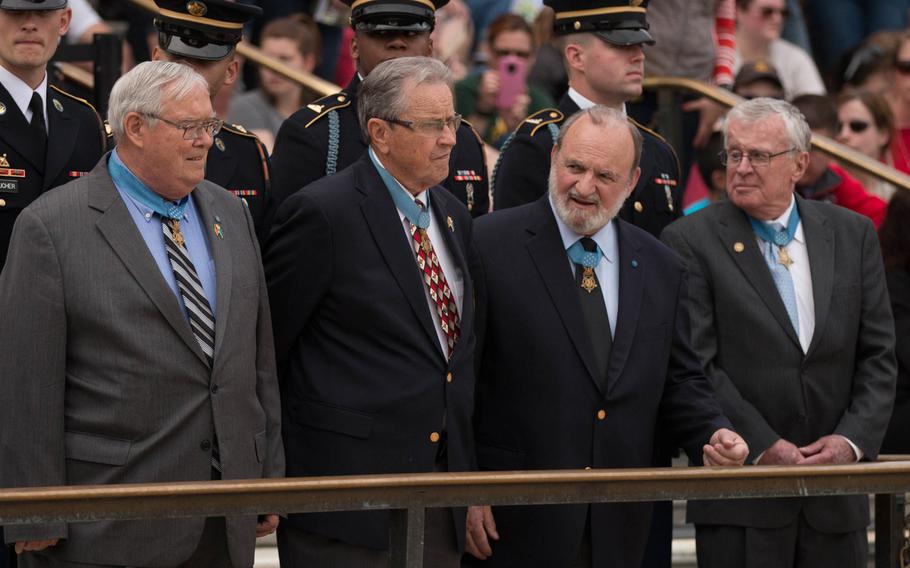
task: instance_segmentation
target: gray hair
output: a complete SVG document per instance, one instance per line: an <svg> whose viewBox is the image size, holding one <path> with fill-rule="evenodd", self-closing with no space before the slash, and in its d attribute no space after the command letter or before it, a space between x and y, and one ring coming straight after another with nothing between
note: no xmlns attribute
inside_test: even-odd
<svg viewBox="0 0 910 568"><path fill-rule="evenodd" d="M209 93L207 81L192 68L184 64L160 61L149 61L141 63L118 79L111 91L109 102L108 119L116 142L120 142L124 134L124 121L128 113L134 112L146 115L160 115L167 100L181 100L199 87ZM155 123L155 118L148 118L150 126Z"/></svg>
<svg viewBox="0 0 910 568"><path fill-rule="evenodd" d="M452 91L453 83L451 72L442 62L432 58L415 56L398 58L386 61L375 67L360 85L358 93L358 117L361 130L369 143L368 121L373 117L387 120L400 118L407 108L406 85L410 86L444 84Z"/></svg>
<svg viewBox="0 0 910 568"><path fill-rule="evenodd" d="M723 132L725 144L727 139L730 121L752 124L774 116L779 117L783 122L787 136L792 146L799 152L806 152L810 150L811 144L811 131L805 117L794 105L782 100L763 97L738 103L732 108L723 124Z"/></svg>
<svg viewBox="0 0 910 568"><path fill-rule="evenodd" d="M620 111L601 105L596 105L577 112L568 118L560 130L556 142L556 148L560 150L565 137L569 130L580 120L584 117L588 117L595 126L617 126L622 125L627 128L632 138L634 149L633 163L629 173L634 172L639 165L643 146L643 138L637 127Z"/></svg>

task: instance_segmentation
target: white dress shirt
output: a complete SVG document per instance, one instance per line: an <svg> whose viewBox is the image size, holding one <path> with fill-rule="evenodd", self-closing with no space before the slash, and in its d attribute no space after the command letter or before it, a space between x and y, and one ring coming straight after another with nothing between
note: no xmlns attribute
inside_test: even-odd
<svg viewBox="0 0 910 568"><path fill-rule="evenodd" d="M27 122L31 123L32 113L29 106L34 92L38 92L41 97L46 128L48 124L46 107L47 99L47 88L48 84L46 72L43 80L37 89L33 89L21 79L0 65L0 83L10 94L17 107L25 118Z"/></svg>

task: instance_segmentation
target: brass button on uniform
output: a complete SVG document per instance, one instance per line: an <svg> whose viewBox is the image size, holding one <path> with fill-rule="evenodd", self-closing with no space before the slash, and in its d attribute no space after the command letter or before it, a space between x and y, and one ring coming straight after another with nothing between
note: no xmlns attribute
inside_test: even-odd
<svg viewBox="0 0 910 568"><path fill-rule="evenodd" d="M643 204L639 201L635 201L633 205L634 208L636 212L640 213L644 210Z"/></svg>
<svg viewBox="0 0 910 568"><path fill-rule="evenodd" d="M440 439L440 434L437 432L432 432L429 437L430 441L433 443L437 443Z"/></svg>
<svg viewBox="0 0 910 568"><path fill-rule="evenodd" d="M0 207L5 207L7 202L6 201L5 199L0 199Z"/></svg>
<svg viewBox="0 0 910 568"><path fill-rule="evenodd" d="M604 420L606 417L606 413L604 409L599 409L596 415L599 421L600 420Z"/></svg>
<svg viewBox="0 0 910 568"><path fill-rule="evenodd" d="M453 374L450 372L448 372L446 376L446 382L451 383L453 379Z"/></svg>

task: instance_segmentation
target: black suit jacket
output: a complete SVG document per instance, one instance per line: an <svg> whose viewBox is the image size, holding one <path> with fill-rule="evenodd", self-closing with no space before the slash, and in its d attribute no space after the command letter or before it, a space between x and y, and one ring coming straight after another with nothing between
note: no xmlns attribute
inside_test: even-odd
<svg viewBox="0 0 910 568"><path fill-rule="evenodd" d="M474 273L478 295L478 380L475 427L479 469L510 470L650 467L654 440L659 428L667 429L696 462L701 462L702 446L718 428L729 427L690 346L685 270L675 254L644 231L618 219L619 257L619 308L607 379L596 377L592 344L587 334L573 275L547 196L534 203L492 214L476 222L475 243L480 260ZM501 538L483 566L568 567L577 555L586 519L587 505L494 507L494 513ZM594 566L640 566L651 517L649 503L621 503L590 506Z"/></svg>
<svg viewBox="0 0 910 568"><path fill-rule="evenodd" d="M48 125L48 139L46 153L28 131L29 125L7 90L0 84L0 128L0 270L4 265L13 226L20 212L43 193L91 171L107 149L107 140L100 117L88 103L52 86L48 87L46 101Z"/></svg>
<svg viewBox="0 0 910 568"><path fill-rule="evenodd" d="M898 371L895 401L891 419L882 447L882 453L905 454L910 453L910 271L906 268L893 268L886 273L887 282L895 324L896 336L896 351Z"/></svg>
<svg viewBox="0 0 910 568"><path fill-rule="evenodd" d="M311 185L284 201L266 245L265 264L274 318L276 349L284 410L288 476L301 476L433 471L439 444L431 441L432 433L448 432L447 468L453 471L474 469L474 452L470 422L473 405L474 293L468 270L471 217L452 195L439 186L429 189L432 212L458 270L446 276L450 284L459 277L463 279L464 298L461 313L461 337L450 360L442 353L411 244L394 203L367 154L349 168ZM291 515L290 524L346 542L380 549L388 546L389 511ZM464 510L456 514L459 542L463 540Z"/></svg>
<svg viewBox="0 0 910 568"><path fill-rule="evenodd" d="M894 331L878 240L870 220L840 206L795 198L805 235L814 297L815 328L808 351L804 354L745 213L729 201L718 202L669 226L661 237L681 255L690 270L690 293L696 309L692 314L692 341L724 409L750 448L749 464L781 437L801 447L829 434L841 434L857 445L868 459L876 459L893 401L896 370L893 351ZM827 497L699 501L688 503L688 519L695 523L770 528L787 526L801 514L816 530L833 533L864 530L870 520L866 495Z"/></svg>
<svg viewBox="0 0 910 568"><path fill-rule="evenodd" d="M340 171L355 162L366 153L368 147L359 127L356 101L360 80L356 75L344 91L323 97L305 106L285 120L278 132L272 156L274 167L274 207L301 188L325 176L329 150L330 124L333 113L338 121L339 134L336 171ZM470 125L464 123L456 134L456 144L451 153L449 176L442 184L466 206L474 217L487 213L489 206L489 189L485 156L481 139Z"/></svg>
<svg viewBox="0 0 910 568"><path fill-rule="evenodd" d="M566 93L556 109L544 109L527 118L518 128L506 147L504 146L496 168L493 191L495 209L503 209L532 202L546 194L550 167L550 156L554 138L550 127L560 128L569 117L580 110L577 105ZM679 185L679 165L673 148L658 135L630 119L644 138L640 165L641 175L635 189L619 213L619 217L647 231L657 237L665 226L682 215L682 189Z"/></svg>

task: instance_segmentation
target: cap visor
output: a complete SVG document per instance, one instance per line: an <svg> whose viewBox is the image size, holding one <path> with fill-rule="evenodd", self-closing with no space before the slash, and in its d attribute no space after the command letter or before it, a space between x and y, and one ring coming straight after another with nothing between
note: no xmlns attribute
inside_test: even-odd
<svg viewBox="0 0 910 568"><path fill-rule="evenodd" d="M19 0L2 0L0 3L0 9L15 11L47 11L65 8L67 4L67 0L49 1L38 4L31 2Z"/></svg>
<svg viewBox="0 0 910 568"><path fill-rule="evenodd" d="M654 45L656 42L648 31L644 29L615 29L611 30L596 31L593 33L606 42L618 46L627 46L643 44Z"/></svg>
<svg viewBox="0 0 910 568"><path fill-rule="evenodd" d="M232 45L219 44L209 43L203 46L191 46L187 44L178 36L171 35L167 46L162 46L165 51L173 55L204 60L219 60L223 59L229 55L233 47Z"/></svg>
<svg viewBox="0 0 910 568"><path fill-rule="evenodd" d="M355 30L369 33L374 32L429 32L433 29L428 23L422 22L417 22L401 25L385 23L363 22L358 22L355 26Z"/></svg>

